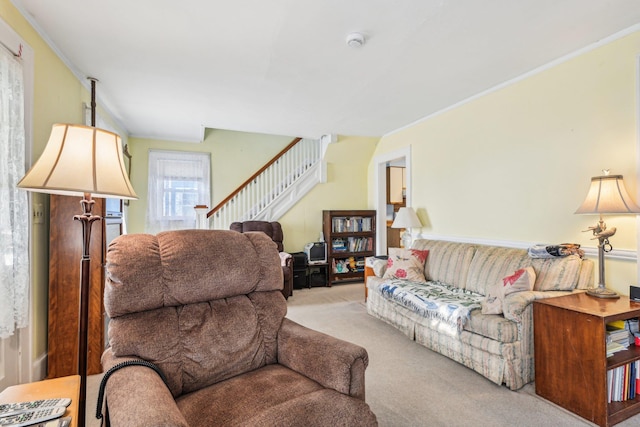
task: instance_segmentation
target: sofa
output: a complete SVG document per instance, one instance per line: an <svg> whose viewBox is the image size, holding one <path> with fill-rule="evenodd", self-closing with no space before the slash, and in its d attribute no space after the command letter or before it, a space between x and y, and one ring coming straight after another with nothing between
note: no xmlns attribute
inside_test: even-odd
<svg viewBox="0 0 640 427"><path fill-rule="evenodd" d="M376 418L365 401L365 372L369 356L364 348L304 327L286 318L287 304L281 292L283 281L276 244L263 232L238 233L226 230L180 230L160 233L156 235L140 234L123 235L113 240L108 249L104 301L109 320L108 332L109 344L101 359L105 375L105 411L113 426L327 426L376 426ZM152 363L148 366L127 365L134 361Z"/></svg>
<svg viewBox="0 0 640 427"><path fill-rule="evenodd" d="M425 278L421 280L403 278L388 274L387 261L374 259L374 275L367 278L366 286L368 290L367 307L368 313L392 325L420 344L470 368L497 384L504 384L514 391L534 380L533 301L578 292L593 286L593 262L576 255L548 258L532 258L527 250L512 248L437 240L417 239L410 249L427 256L423 263L417 262ZM530 271L528 267L532 268L532 290L525 290L503 295L501 302L502 314L483 314L483 310L489 299L488 295L505 283L506 278L515 277L514 272ZM443 294L441 306L430 307L434 303L422 294Z"/></svg>

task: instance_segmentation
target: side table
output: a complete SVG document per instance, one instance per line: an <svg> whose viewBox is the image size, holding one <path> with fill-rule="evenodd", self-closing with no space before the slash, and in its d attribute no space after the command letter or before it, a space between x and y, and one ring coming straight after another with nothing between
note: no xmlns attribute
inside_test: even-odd
<svg viewBox="0 0 640 427"><path fill-rule="evenodd" d="M369 276L375 276L374 264L377 260L381 260L385 262L389 257L385 255L379 255L377 256L365 257L364 281L364 288L365 302L367 301L368 295L367 281Z"/></svg>
<svg viewBox="0 0 640 427"><path fill-rule="evenodd" d="M80 383L80 375L68 376L16 385L8 387L0 393L0 404L4 404L37 400L60 397L64 397L71 398L71 403L63 416L66 417L71 417L71 427L76 427L78 424L77 420Z"/></svg>
<svg viewBox="0 0 640 427"><path fill-rule="evenodd" d="M316 286L332 286L329 282L329 274L328 270L329 266L328 263L317 263L313 264L308 264L307 267L307 284L309 288Z"/></svg>
<svg viewBox="0 0 640 427"><path fill-rule="evenodd" d="M619 320L634 319L640 317L640 303L632 302L626 295L616 299L603 299L595 298L584 293L577 293L569 295L537 300L533 302L535 366L535 388L538 395L602 427L608 427L640 413L640 396L620 402L615 401L609 402L608 392L610 371L640 360L640 348L633 345L607 358L606 349L606 327L608 323Z"/></svg>

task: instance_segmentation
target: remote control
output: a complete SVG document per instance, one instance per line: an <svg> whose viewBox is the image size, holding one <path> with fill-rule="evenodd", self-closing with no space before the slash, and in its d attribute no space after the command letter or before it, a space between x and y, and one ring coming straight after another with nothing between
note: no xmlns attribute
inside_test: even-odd
<svg viewBox="0 0 640 427"><path fill-rule="evenodd" d="M72 399L66 398L52 398L52 399L28 401L24 402L5 404L0 404L0 417L4 417L38 409L41 409L53 407L66 407L70 405Z"/></svg>
<svg viewBox="0 0 640 427"><path fill-rule="evenodd" d="M0 417L0 426L5 427L21 427L39 423L61 417L66 411L66 407L50 407L52 408L38 409L17 414L9 416Z"/></svg>

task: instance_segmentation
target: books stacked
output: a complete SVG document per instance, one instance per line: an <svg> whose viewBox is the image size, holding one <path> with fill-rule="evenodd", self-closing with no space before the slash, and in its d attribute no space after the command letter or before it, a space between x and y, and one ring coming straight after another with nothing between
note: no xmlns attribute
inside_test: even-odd
<svg viewBox="0 0 640 427"><path fill-rule="evenodd" d="M608 403L634 399L640 390L640 361L635 361L607 371L608 395Z"/></svg>
<svg viewBox="0 0 640 427"><path fill-rule="evenodd" d="M629 330L625 329L624 321L621 325L613 323L607 324L606 339L607 357L609 357L615 353L619 351L627 349L630 343L630 335Z"/></svg>
<svg viewBox="0 0 640 427"><path fill-rule="evenodd" d="M335 252L345 252L347 251L347 247L345 241L342 239L333 239L332 242L332 251Z"/></svg>

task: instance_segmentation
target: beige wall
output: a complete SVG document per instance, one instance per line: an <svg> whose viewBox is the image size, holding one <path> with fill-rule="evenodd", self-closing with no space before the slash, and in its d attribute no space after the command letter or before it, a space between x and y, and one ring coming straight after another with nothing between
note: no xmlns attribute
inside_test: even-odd
<svg viewBox="0 0 640 427"><path fill-rule="evenodd" d="M297 252L302 251L306 243L317 241L322 230L322 211L334 209L367 209L368 205L367 188L367 168L378 139L374 138L340 136L337 142L329 144L325 157L327 164L327 182L318 185L313 189L289 211L280 219L283 229L285 250L289 252Z"/></svg>
<svg viewBox="0 0 640 427"><path fill-rule="evenodd" d="M210 208L222 200L292 141L294 137L278 136L221 130L208 129L203 142L199 144L136 138L129 138L129 151L132 155L131 182L139 198L130 202L127 213L128 233L143 233L145 229L145 220L147 196L148 174L148 153L150 149L160 149L164 150L206 152L211 153L212 185L212 201Z"/></svg>
<svg viewBox="0 0 640 427"><path fill-rule="evenodd" d="M597 215L573 215L585 196L592 176L600 175L603 168L610 168L613 174L623 174L631 195L637 195L637 110L638 56L640 52L640 33L634 33L462 105L382 138L374 156L410 145L412 154L412 204L418 211L425 226L422 230L424 234L474 239L553 243L576 242L589 247L594 247L591 233L581 232L597 222ZM637 250L636 216L608 216L604 217L610 227L617 227L618 233L610 240L615 249ZM636 261L608 260L607 265L607 285L627 295L629 284L637 283ZM370 182L373 182L373 161L369 168Z"/></svg>

